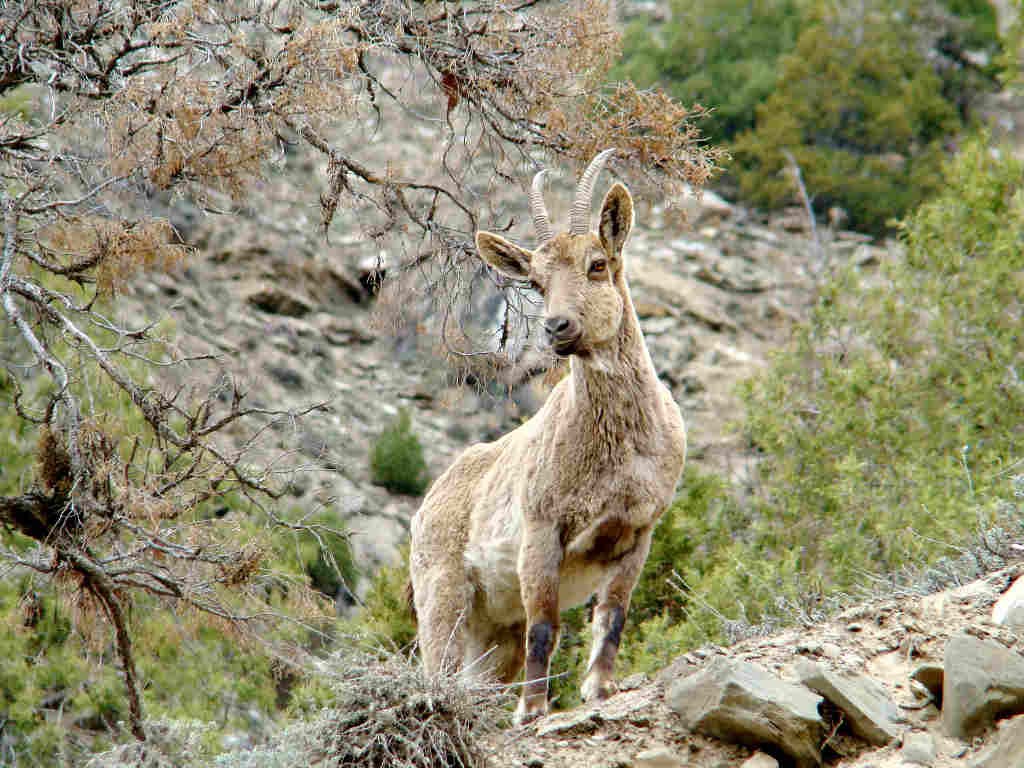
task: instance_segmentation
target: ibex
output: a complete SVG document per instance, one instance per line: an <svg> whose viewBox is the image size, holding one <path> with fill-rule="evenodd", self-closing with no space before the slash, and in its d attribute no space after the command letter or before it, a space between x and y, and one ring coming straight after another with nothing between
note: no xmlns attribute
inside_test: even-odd
<svg viewBox="0 0 1024 768"><path fill-rule="evenodd" d="M544 331L556 355L570 358L570 370L533 418L495 442L472 445L433 485L412 522L411 577L422 659L428 674L445 670L489 674L504 682L515 682L525 662L525 679L516 713L518 723L547 713L549 664L559 636L560 612L597 596L592 621L593 644L582 692L584 700L600 700L614 693L613 667L634 587L649 552L655 524L672 499L685 462L686 430L678 407L657 377L627 285L623 248L635 216L628 188L617 182L604 197L597 234L589 231L593 184L613 150L605 150L591 162L578 183L568 231L554 236L542 196L544 170L535 175L529 199L538 243L532 252L490 232L477 232L476 243L482 259L512 280L527 281L544 297Z"/></svg>

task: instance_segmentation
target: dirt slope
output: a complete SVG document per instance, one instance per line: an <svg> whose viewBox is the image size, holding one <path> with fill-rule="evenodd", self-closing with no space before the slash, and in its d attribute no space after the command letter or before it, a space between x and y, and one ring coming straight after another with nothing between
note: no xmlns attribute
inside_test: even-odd
<svg viewBox="0 0 1024 768"><path fill-rule="evenodd" d="M946 641L961 633L992 640L1011 650L1024 651L1024 638L1019 631L995 625L989 617L994 603L1016 577L1024 573L1024 565L1016 564L967 584L922 597L915 596L878 600L844 611L828 622L746 640L728 648L710 647L681 656L653 680L624 680L623 691L600 705L554 714L526 727L505 732L489 745L496 768L556 768L679 765L691 768L731 768L740 766L758 750L690 733L665 701L665 687L681 676L692 674L717 655L756 663L785 680L797 681L795 666L800 659L817 660L833 671L865 674L882 684L905 718L903 729L913 740L931 742L934 754L928 765L937 768L971 765L998 741L1000 731L992 728L968 743L945 735L938 707L916 691L909 675L924 663L942 664ZM835 709L828 710L826 720L834 729L823 752L826 765L847 768L900 768L911 764L899 743L875 748L853 735ZM657 763L651 751L660 752L665 762ZM992 768L1021 768L1009 764Z"/></svg>

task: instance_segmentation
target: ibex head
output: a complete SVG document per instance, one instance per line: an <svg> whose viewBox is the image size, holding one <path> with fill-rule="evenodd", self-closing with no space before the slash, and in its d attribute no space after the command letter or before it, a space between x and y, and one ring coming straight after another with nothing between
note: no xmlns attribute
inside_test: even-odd
<svg viewBox="0 0 1024 768"><path fill-rule="evenodd" d="M480 231L476 236L478 251L485 261L504 275L517 280L528 280L545 298L545 331L554 351L561 356L584 355L597 351L617 337L623 317L625 293L623 246L633 224L634 208L630 193L621 183L614 184L603 199L598 232L591 232L589 219L595 181L614 150L608 149L594 157L579 181L571 210L569 231L554 236L542 196L544 171L537 173L533 180L530 202L538 243L533 251L517 245L496 234Z"/></svg>

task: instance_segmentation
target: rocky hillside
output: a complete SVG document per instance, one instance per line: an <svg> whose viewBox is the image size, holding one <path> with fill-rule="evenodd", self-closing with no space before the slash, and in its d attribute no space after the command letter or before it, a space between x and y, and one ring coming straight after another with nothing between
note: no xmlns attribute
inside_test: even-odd
<svg viewBox="0 0 1024 768"><path fill-rule="evenodd" d="M530 414L547 394L542 374L512 390L460 384L434 353L436 339L411 332L397 335L379 311L371 283L378 258L360 237L326 243L316 232L317 181L324 171L308 158L290 158L279 179L266 184L260 206L225 220L178 206L167 211L180 232L198 250L181 275L157 275L139 282L124 312L169 313L185 351L221 355L224 367L247 383L251 402L286 410L324 401L328 405L276 434L276 442L301 469L291 476L292 507L306 511L332 503L353 533L358 563L368 571L395 559L418 499L388 493L371 483L367 456L374 439L402 408L408 408L434 477L468 444L496 437ZM767 221L708 192L702 200L642 201L636 229L627 247L631 285L648 343L662 379L671 387L687 418L693 461L743 480L748 460L740 437L728 429L739 413L733 386L763 365L770 350L783 342L812 299L816 274L829 263L877 261L885 249L852 232L819 231L816 240L805 230L806 219L799 209ZM521 225L512 234L528 240L530 233ZM523 194L519 221L528 222Z"/></svg>
<svg viewBox="0 0 1024 768"><path fill-rule="evenodd" d="M503 732L489 745L495 766L541 768L599 767L620 768L808 768L822 764L852 768L893 768L928 767L1017 768L1024 765L1024 645L1024 566L1015 565L962 585L924 596L881 599L849 609L823 624L803 626L742 642L729 648L711 647L685 654L651 680L639 676L623 681L620 693L601 704L548 716L525 730Z"/></svg>

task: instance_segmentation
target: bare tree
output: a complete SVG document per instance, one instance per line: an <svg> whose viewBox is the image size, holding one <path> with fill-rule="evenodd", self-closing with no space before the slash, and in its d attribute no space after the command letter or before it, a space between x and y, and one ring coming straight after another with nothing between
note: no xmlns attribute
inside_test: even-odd
<svg viewBox="0 0 1024 768"><path fill-rule="evenodd" d="M39 433L35 472L0 500L0 523L37 543L33 552L0 549L0 558L81 589L110 622L127 689L132 733L146 738L127 607L140 592L242 625L268 615L261 546L239 541L210 511L229 494L245 496L276 527L297 527L275 514L276 468L251 453L259 438L278 421L303 415L247 406L242 390L227 376L207 393L174 384L163 371L209 361L185 355L149 321L132 326L116 319L117 293L138 270L166 269L196 256L166 220L147 215L147 201L181 195L219 212L245 205L270 156L300 142L316 149L328 161L321 202L323 237L343 208L352 213L366 237L400 242L403 258L390 272L422 275L421 285L447 311L476 262L471 236L481 226L508 229L487 204L491 194L546 158L581 163L598 148L616 147L618 168L667 191L684 182L700 186L714 169L716 152L700 144L692 113L658 93L604 83L619 43L607 2L543 3L532 0L462 3L365 0L361 2L106 0L25 0L0 4L0 99L24 98L32 109L9 109L0 114L0 206L3 214L0 295L6 325L0 325L0 397ZM397 116L443 124L444 142L430 174L406 178L385 159L335 139L341 127ZM139 432L97 405L96 387L112 391L145 426ZM435 94L437 109L425 118L411 109L401 79L414 79L421 95Z"/></svg>

